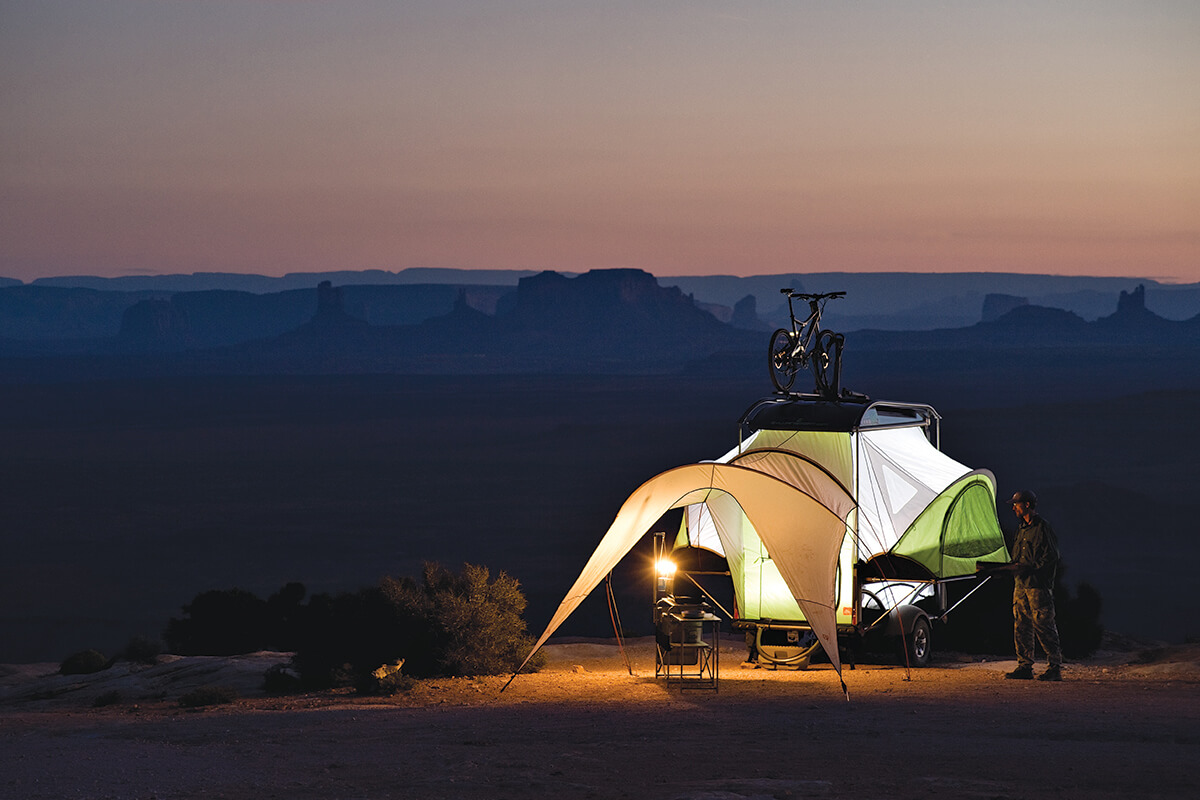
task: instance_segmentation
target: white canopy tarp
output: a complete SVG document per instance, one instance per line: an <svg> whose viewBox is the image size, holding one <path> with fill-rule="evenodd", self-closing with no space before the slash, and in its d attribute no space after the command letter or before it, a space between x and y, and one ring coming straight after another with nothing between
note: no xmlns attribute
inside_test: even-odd
<svg viewBox="0 0 1200 800"><path fill-rule="evenodd" d="M731 464L703 463L684 466L664 472L643 484L628 499L532 649L530 658L663 514L672 509L713 500L723 504L732 497L759 534L788 587L840 676L841 668L837 644L835 608L835 575L838 556L847 528L847 517L854 506L852 498L832 481L814 465L807 465L815 474L796 482L815 488L825 503L789 482L763 471ZM804 464L773 465L793 473L806 470ZM732 542L722 542L725 552L735 552Z"/></svg>

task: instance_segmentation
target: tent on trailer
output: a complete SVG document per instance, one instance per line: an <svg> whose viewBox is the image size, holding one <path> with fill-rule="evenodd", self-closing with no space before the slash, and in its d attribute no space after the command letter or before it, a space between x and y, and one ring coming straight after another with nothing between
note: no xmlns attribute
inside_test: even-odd
<svg viewBox="0 0 1200 800"><path fill-rule="evenodd" d="M717 461L678 467L652 478L631 494L532 650L536 651L664 513L674 508L687 509L679 543L711 550L727 558L740 618L801 621L811 628L840 676L837 630L854 627L859 573L933 580L974 573L976 561L1008 561L1008 553L995 514L995 480L987 471L973 471L937 450L937 415L931 407L891 403L837 402L792 396L778 396L758 402L742 417L742 436L738 446Z"/></svg>
<svg viewBox="0 0 1200 800"><path fill-rule="evenodd" d="M743 440L717 462L744 466L773 474L802 487L791 475L801 463L819 467L854 497L857 506L849 517L835 576L836 626L845 631L855 626L861 585L864 580L930 582L975 574L977 561L1008 561L1008 551L996 516L995 479L988 470L972 470L938 450L939 418L932 406L894 403L830 403L772 398L754 405L743 417ZM728 503L689 504L677 544L705 548L727 557L740 618L747 620L812 621L791 597L774 553L753 522Z"/></svg>

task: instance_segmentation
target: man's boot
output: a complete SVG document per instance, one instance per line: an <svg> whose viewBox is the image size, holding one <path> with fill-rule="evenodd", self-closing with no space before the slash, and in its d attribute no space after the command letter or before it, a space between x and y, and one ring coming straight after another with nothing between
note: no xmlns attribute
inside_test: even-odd
<svg viewBox="0 0 1200 800"><path fill-rule="evenodd" d="M1032 667L1028 665L1020 665L1012 671L1005 674L1005 679L1026 680L1030 680L1034 678Z"/></svg>
<svg viewBox="0 0 1200 800"><path fill-rule="evenodd" d="M1061 681L1062 679L1060 665L1050 665L1045 672L1038 676L1038 681Z"/></svg>

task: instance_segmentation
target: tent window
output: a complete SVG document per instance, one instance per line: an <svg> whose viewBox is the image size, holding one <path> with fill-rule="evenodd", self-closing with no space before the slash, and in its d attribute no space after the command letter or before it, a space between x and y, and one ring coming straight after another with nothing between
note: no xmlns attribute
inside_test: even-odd
<svg viewBox="0 0 1200 800"><path fill-rule="evenodd" d="M993 532L995 513L991 494L982 484L974 483L967 487L955 501L945 526L946 531L942 549L946 556L966 559L979 558L995 551L1002 541L997 542Z"/></svg>
<svg viewBox="0 0 1200 800"><path fill-rule="evenodd" d="M884 425L892 425L908 423L916 423L923 424L927 421L920 413L911 409L872 406L864 413L860 421L860 427L868 427Z"/></svg>

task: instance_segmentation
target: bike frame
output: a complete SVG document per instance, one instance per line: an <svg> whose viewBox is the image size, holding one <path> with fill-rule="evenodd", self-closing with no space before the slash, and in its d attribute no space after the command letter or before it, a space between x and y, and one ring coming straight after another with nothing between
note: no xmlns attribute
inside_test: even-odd
<svg viewBox="0 0 1200 800"><path fill-rule="evenodd" d="M839 392L842 335L820 329L824 304L829 299L845 296L844 292L813 294L798 292L786 288L779 291L787 297L791 327L778 329L771 337L770 356L771 380L780 392L788 392L798 372L803 369L812 369L816 391L823 396L830 397ZM794 299L803 299L809 304L809 315L802 320L796 317ZM832 376L826 375L832 364Z"/></svg>
<svg viewBox="0 0 1200 800"><path fill-rule="evenodd" d="M796 316L794 312L793 299L796 295L788 293L789 314L791 319L794 344L790 354L790 358L799 358L803 363L813 338L819 327L819 323L822 311L819 304L820 298L808 299L810 314L803 322L798 324Z"/></svg>

